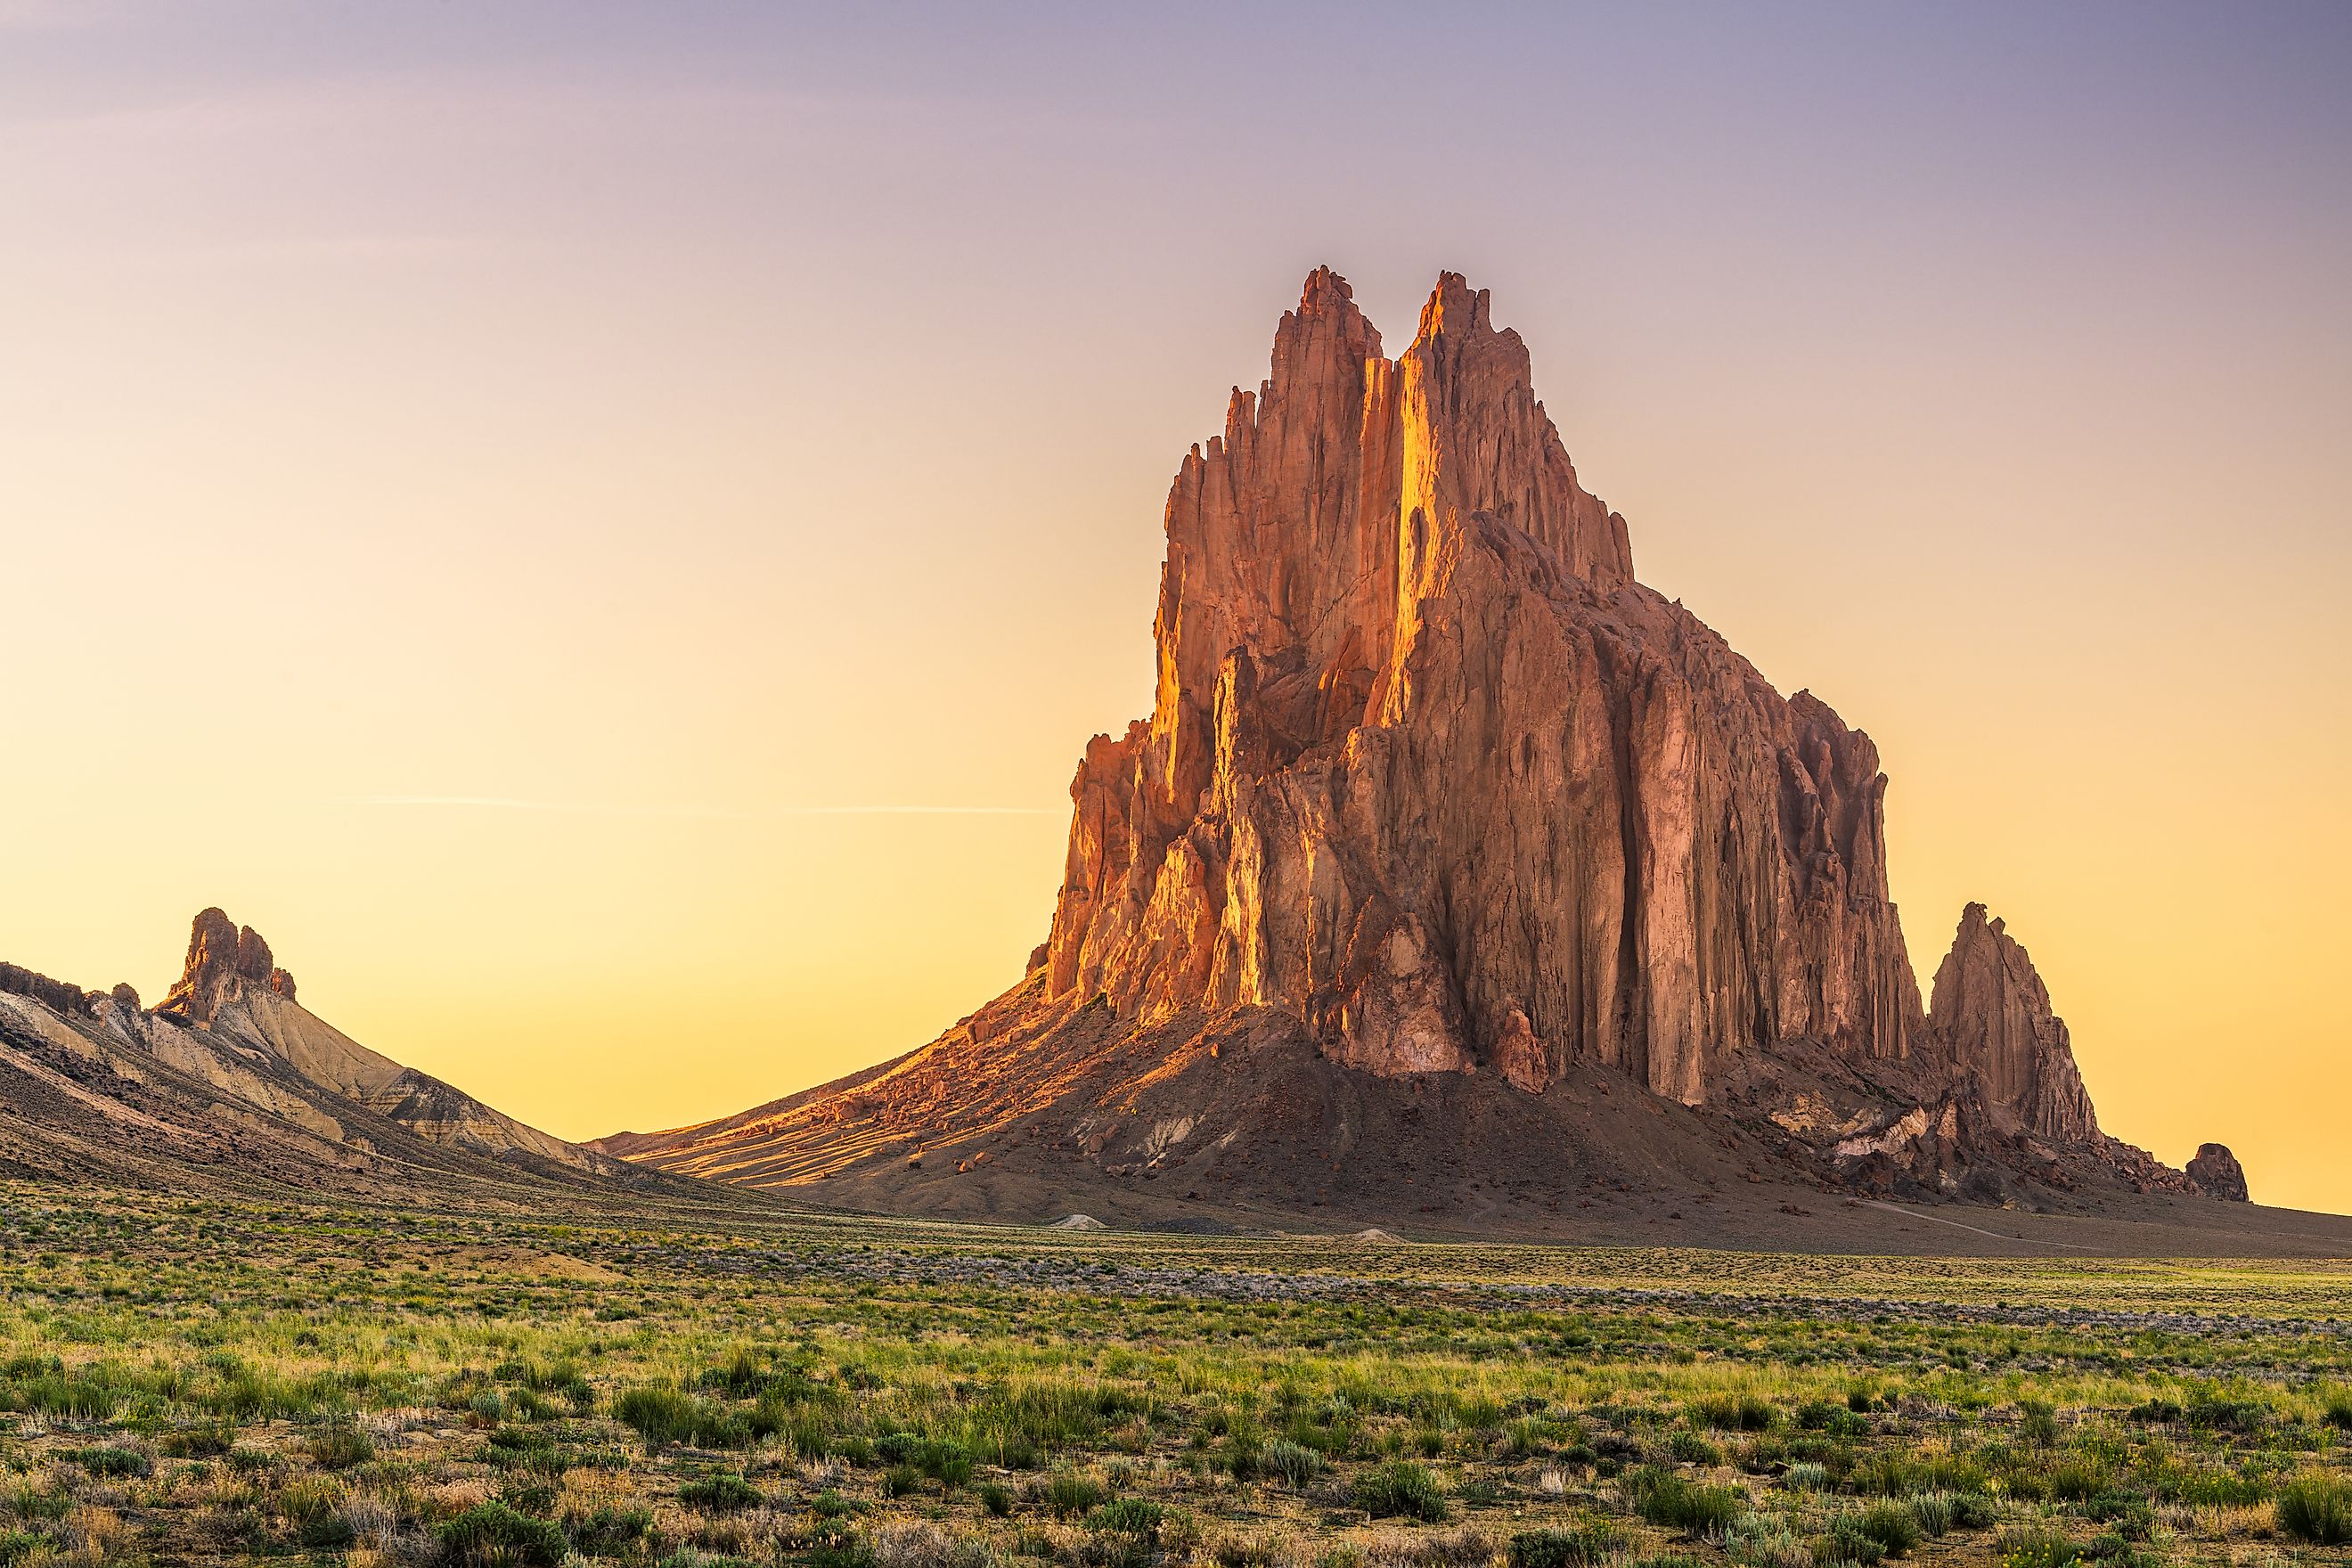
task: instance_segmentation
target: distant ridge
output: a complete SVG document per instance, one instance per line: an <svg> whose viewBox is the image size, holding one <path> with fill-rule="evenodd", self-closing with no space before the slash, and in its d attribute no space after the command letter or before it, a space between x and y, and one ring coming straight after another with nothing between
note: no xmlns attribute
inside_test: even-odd
<svg viewBox="0 0 2352 1568"><path fill-rule="evenodd" d="M279 1186L347 1196L396 1198L460 1192L492 1198L553 1187L681 1194L699 1185L656 1173L532 1129L445 1082L363 1047L298 1003L295 982L257 931L210 908L194 917L183 973L156 1009L144 1011L132 986L91 992L13 965L0 965L0 1174L124 1185L197 1188Z"/></svg>

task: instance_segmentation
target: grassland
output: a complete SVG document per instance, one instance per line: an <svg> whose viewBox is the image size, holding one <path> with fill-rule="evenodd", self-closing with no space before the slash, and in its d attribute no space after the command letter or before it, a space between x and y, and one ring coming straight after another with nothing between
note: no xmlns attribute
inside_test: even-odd
<svg viewBox="0 0 2352 1568"><path fill-rule="evenodd" d="M812 1563L820 1568L1436 1568L1994 1562L2009 1564L2345 1562L2352 1528L2352 1272L2347 1264L1864 1259L1007 1231L839 1218L551 1221L85 1193L22 1184L0 1190L0 1563Z"/></svg>

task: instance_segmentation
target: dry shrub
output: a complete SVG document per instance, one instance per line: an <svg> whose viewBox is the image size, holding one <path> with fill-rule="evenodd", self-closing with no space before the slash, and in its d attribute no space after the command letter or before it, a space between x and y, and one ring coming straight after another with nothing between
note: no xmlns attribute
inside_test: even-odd
<svg viewBox="0 0 2352 1568"><path fill-rule="evenodd" d="M423 1532L410 1527L401 1509L381 1498L361 1496L349 1500L340 1511L344 1521L350 1525L355 1538L343 1568L423 1568L438 1555L437 1543Z"/></svg>
<svg viewBox="0 0 2352 1568"><path fill-rule="evenodd" d="M1192 1557L1195 1568L1297 1568L1302 1560L1296 1542L1286 1534L1276 1533L1258 1535L1237 1530L1224 1530L1208 1538Z"/></svg>
<svg viewBox="0 0 2352 1568"><path fill-rule="evenodd" d="M1452 1530L1418 1531L1384 1530L1370 1532L1358 1542L1366 1568L1473 1568L1490 1562L1496 1552L1491 1540L1477 1527L1466 1524Z"/></svg>
<svg viewBox="0 0 2352 1568"><path fill-rule="evenodd" d="M76 1507L58 1527L57 1536L63 1560L73 1564L103 1564L118 1561L128 1542L121 1518L110 1509L84 1505Z"/></svg>
<svg viewBox="0 0 2352 1568"><path fill-rule="evenodd" d="M746 1556L757 1537L753 1527L744 1515L698 1516L688 1530L692 1544L705 1551L737 1557Z"/></svg>
<svg viewBox="0 0 2352 1568"><path fill-rule="evenodd" d="M425 1489L425 1510L436 1519L455 1518L491 1500L495 1493L488 1481L478 1479L467 1478L441 1482Z"/></svg>
<svg viewBox="0 0 2352 1568"><path fill-rule="evenodd" d="M1045 1549L1044 1554L1058 1563L1078 1563L1084 1561L1094 1538L1082 1526L1060 1521L1034 1522L1024 1529L1024 1536L1034 1536ZM1025 1547L1023 1555L1030 1554Z"/></svg>
<svg viewBox="0 0 2352 1568"><path fill-rule="evenodd" d="M777 1543L793 1534L793 1517L772 1507L761 1507L729 1515L696 1515L684 1531L698 1548L730 1556L761 1561L781 1557Z"/></svg>
<svg viewBox="0 0 2352 1568"><path fill-rule="evenodd" d="M399 1510L378 1497L362 1496L346 1500L341 1510L341 1519L350 1525L361 1543L373 1545L379 1551L400 1533L403 1521Z"/></svg>
<svg viewBox="0 0 2352 1568"><path fill-rule="evenodd" d="M876 1568L983 1568L992 1558L985 1542L977 1540L959 1542L938 1526L923 1521L900 1521L884 1525L870 1542Z"/></svg>
<svg viewBox="0 0 2352 1568"><path fill-rule="evenodd" d="M435 1423L427 1413L416 1407L402 1407L377 1411L363 1412L355 1418L356 1426L373 1441L383 1447L397 1447L404 1443L409 1433L431 1426Z"/></svg>
<svg viewBox="0 0 2352 1568"><path fill-rule="evenodd" d="M1426 1553L1422 1561L1425 1563L1444 1565L1447 1568L1470 1568L1491 1562L1496 1550L1490 1538L1476 1527L1466 1524L1453 1530L1429 1532L1426 1538Z"/></svg>
<svg viewBox="0 0 2352 1568"><path fill-rule="evenodd" d="M619 1472L599 1469L575 1468L565 1471L559 1483L559 1495L562 1500L561 1511L588 1513L599 1507L623 1507L630 1501L631 1492L625 1476Z"/></svg>
<svg viewBox="0 0 2352 1568"><path fill-rule="evenodd" d="M2273 1510L2268 1505L2223 1506L2220 1505L2199 1505L2195 1510L2198 1532L2208 1539L2253 1538L2269 1539L2276 1532Z"/></svg>
<svg viewBox="0 0 2352 1568"><path fill-rule="evenodd" d="M2231 1568L2293 1568L2291 1560L2274 1550L2267 1548L2233 1547L2229 1549L2225 1560Z"/></svg>

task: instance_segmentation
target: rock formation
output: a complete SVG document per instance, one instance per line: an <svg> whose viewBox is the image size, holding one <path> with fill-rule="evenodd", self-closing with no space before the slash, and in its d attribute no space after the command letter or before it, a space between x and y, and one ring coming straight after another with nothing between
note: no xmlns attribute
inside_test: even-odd
<svg viewBox="0 0 2352 1568"><path fill-rule="evenodd" d="M1017 1150L1067 1150L1110 1175L1160 1173L1321 1119L1302 1163L1379 1128L1445 1153L1475 1141L1420 1116L1428 1096L1470 1095L1460 1114L1523 1123L1553 1163L1643 1138L1612 1079L1690 1111L1664 1169L1763 1141L1805 1179L1913 1195L2006 1200L2013 1173L2061 1191L2095 1178L2138 1194L2189 1190L2186 1178L2101 1133L2045 986L2001 925L1970 905L1925 1013L1886 879L1884 776L1874 743L1808 691L1784 698L1694 615L1636 581L1625 521L1585 488L1533 389L1528 350L1457 274L1442 274L1412 343L1392 360L1339 276L1318 269L1276 330L1269 378L1232 395L1222 432L1183 458L1167 500L1151 714L1087 743L1076 773L1065 872L1048 931L1022 984L903 1059L704 1127L605 1140L613 1152L734 1180L801 1183L871 1166L904 1186L929 1148L961 1147L953 1173L997 1173Z"/></svg>
<svg viewBox="0 0 2352 1568"><path fill-rule="evenodd" d="M2099 1137L2098 1124L2074 1061L2065 1024L2053 1012L2048 990L2024 950L1979 902L1965 907L1952 946L1936 973L1929 1026L1942 1050L1957 1068L1974 1078L1995 1117L2052 1141L2090 1143Z"/></svg>
<svg viewBox="0 0 2352 1568"><path fill-rule="evenodd" d="M1118 741L1097 736L1078 769L1066 872L1045 955L1049 995L1107 998L1121 1016L1150 1023L1187 1008L1279 1007L1307 1021L1334 1058L1379 1074L1494 1069L1534 1093L1573 1061L1612 1065L1685 1103L1706 1100L1717 1057L1801 1035L1873 1058L1906 1056L1921 1018L1884 870L1881 774L1871 742L1808 694L1785 702L1712 631L1633 579L1624 522L1582 487L1531 386L1527 351L1455 274L1442 277L1411 349L1391 362L1340 279L1323 270L1277 331L1272 378L1233 397L1223 434L1184 459L1168 505L1154 712Z"/></svg>
<svg viewBox="0 0 2352 1568"><path fill-rule="evenodd" d="M293 977L275 966L269 945L251 926L239 927L217 908L208 908L195 916L183 973L155 1011L192 1024L208 1024L222 1005L242 998L251 987L293 999Z"/></svg>
<svg viewBox="0 0 2352 1568"><path fill-rule="evenodd" d="M142 1012L132 986L91 992L0 963L0 1170L150 1181L216 1180L220 1175L341 1186L371 1173L394 1194L419 1181L625 1181L641 1185L644 1175L609 1157L534 1130L438 1079L362 1047L295 1002L295 983L257 932L209 908L194 918L183 973L154 1013Z"/></svg>
<svg viewBox="0 0 2352 1568"><path fill-rule="evenodd" d="M2187 1163L2186 1173L2198 1189L2209 1196L2226 1201L2249 1202L2250 1196L2246 1178L2242 1167L2228 1146L2215 1142L2207 1142L2200 1145L2197 1154Z"/></svg>
<svg viewBox="0 0 2352 1568"><path fill-rule="evenodd" d="M27 997L61 1013L87 1016L91 1008L87 994L81 988L12 963L0 963L0 993Z"/></svg>

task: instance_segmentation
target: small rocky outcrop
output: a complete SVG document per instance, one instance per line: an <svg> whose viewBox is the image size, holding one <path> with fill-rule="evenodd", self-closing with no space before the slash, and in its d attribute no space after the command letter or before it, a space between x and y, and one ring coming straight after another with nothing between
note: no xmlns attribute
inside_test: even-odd
<svg viewBox="0 0 2352 1568"><path fill-rule="evenodd" d="M2200 1145L2197 1153L2186 1165L2186 1173L2198 1189L2208 1196L2226 1201L2249 1202L2250 1194L2243 1169L2228 1146L2216 1142L2207 1142Z"/></svg>
<svg viewBox="0 0 2352 1568"><path fill-rule="evenodd" d="M239 927L216 907L204 910L194 919L182 977L173 985L155 1012L187 1023L209 1024L223 1005L236 999L248 984L292 998L292 977L276 968L268 944L252 927Z"/></svg>
<svg viewBox="0 0 2352 1568"><path fill-rule="evenodd" d="M88 1016L90 1011L89 994L81 988L12 963L0 963L0 993L27 997L61 1013Z"/></svg>

